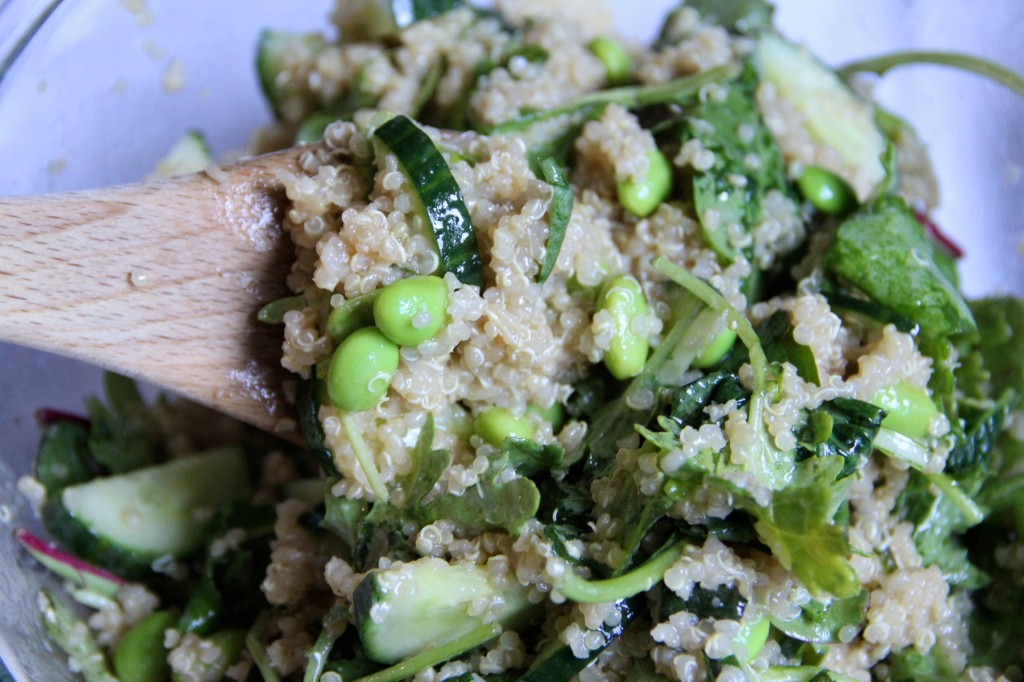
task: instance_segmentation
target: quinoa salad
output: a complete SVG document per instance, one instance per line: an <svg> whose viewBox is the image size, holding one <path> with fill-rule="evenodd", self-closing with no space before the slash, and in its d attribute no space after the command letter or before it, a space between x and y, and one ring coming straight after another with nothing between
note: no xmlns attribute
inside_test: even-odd
<svg viewBox="0 0 1024 682"><path fill-rule="evenodd" d="M177 398L145 401L133 381L109 374L104 398L89 399L85 417L44 410L35 475L21 480L53 541L17 531L26 550L66 583L38 595L46 631L86 681L255 680L415 682L1019 680L1024 670L1024 302L1007 296L967 301L958 289L958 248L930 218L939 196L926 148L908 121L874 103L864 73L920 60L901 53L835 70L776 32L764 0L686 0L668 15L651 45L634 44L616 35L610 12L596 4L501 0L485 10L454 0L338 0L326 34L263 32L255 65L276 122L254 134L251 153L307 144L296 172L281 175L289 203L283 226L296 250L287 298L266 302L258 319L283 329L282 357L305 446L294 446ZM200 134L191 133L160 164L162 175L201 169L211 161ZM952 59L945 63L992 75L1024 92L1019 75Z"/></svg>

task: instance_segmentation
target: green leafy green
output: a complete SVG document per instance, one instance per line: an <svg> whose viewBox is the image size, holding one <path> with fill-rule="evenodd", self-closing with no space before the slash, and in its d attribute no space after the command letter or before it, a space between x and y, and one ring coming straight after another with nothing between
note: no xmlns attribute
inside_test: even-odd
<svg viewBox="0 0 1024 682"><path fill-rule="evenodd" d="M544 259L537 277L538 282L543 283L548 277L555 266L572 212L574 201L574 195L560 165L551 157L540 160L540 166L544 179L552 188L552 197L549 209L549 232Z"/></svg>
<svg viewBox="0 0 1024 682"><path fill-rule="evenodd" d="M999 297L973 301L970 306L977 322L977 333L968 337L968 341L972 344L986 373L984 387L975 387L980 397L987 395L999 396L1007 389L1022 391L1024 386L1024 300L1007 297Z"/></svg>
<svg viewBox="0 0 1024 682"><path fill-rule="evenodd" d="M762 205L765 194L772 189L789 193L784 161L771 133L763 123L752 93L757 86L756 71L748 65L741 78L720 86L724 97L714 94L701 100L687 120L683 140L697 139L705 149L714 153L714 163L709 170L696 172L693 178L693 196L696 213L709 243L719 255L730 260L736 256L730 241L730 230L742 230L749 233L763 217ZM747 161L754 154L761 162L753 169Z"/></svg>
<svg viewBox="0 0 1024 682"><path fill-rule="evenodd" d="M112 473L122 473L156 463L161 455L163 434L150 407L145 403L134 380L109 372L104 374L104 384L106 404L94 397L88 398L85 403L91 422L89 434L89 448L94 459Z"/></svg>
<svg viewBox="0 0 1024 682"><path fill-rule="evenodd" d="M49 495L54 495L65 487L90 480L95 475L88 446L89 437L87 429L81 423L65 420L56 420L44 427L37 454L35 476L44 487Z"/></svg>
<svg viewBox="0 0 1024 682"><path fill-rule="evenodd" d="M909 646L891 655L888 660L889 666L889 679L893 682L955 682L960 679L959 673L946 658L941 647L935 646L926 654L921 654L915 647Z"/></svg>
<svg viewBox="0 0 1024 682"><path fill-rule="evenodd" d="M799 576L813 595L828 594L840 599L852 597L860 591L860 581L847 560L851 550L844 529L833 522L836 512L845 496L845 488L835 481L845 462L837 458L812 458L800 462L792 484L776 492L769 507L749 510L759 518L755 526L760 537L771 549L780 562Z"/></svg>
<svg viewBox="0 0 1024 682"><path fill-rule="evenodd" d="M520 474L528 477L560 467L564 460L565 453L564 448L557 444L541 444L528 439L509 437L502 444L501 449L508 466L514 469Z"/></svg>
<svg viewBox="0 0 1024 682"><path fill-rule="evenodd" d="M794 619L783 621L775 617L771 618L772 625L788 636L801 641L819 643L831 643L849 640L849 630L853 628L859 630L863 623L867 613L869 594L868 590L862 590L851 597L826 601L813 600L802 606L800 614Z"/></svg>
<svg viewBox="0 0 1024 682"><path fill-rule="evenodd" d="M896 197L887 197L857 212L839 227L833 243L822 261L826 268L850 282L877 303L915 322L925 337L945 337L958 332L975 330L975 322L970 310L961 295L936 265L933 246L927 241L921 226L903 200Z"/></svg>
<svg viewBox="0 0 1024 682"><path fill-rule="evenodd" d="M837 456L843 458L844 464L837 477L841 479L852 474L859 469L861 462L871 453L874 440L884 417L884 410L865 402L847 398L837 398L826 402L809 414L805 426L799 431L800 445L803 452L800 456L815 455L821 457Z"/></svg>
<svg viewBox="0 0 1024 682"><path fill-rule="evenodd" d="M422 499L431 492L439 479L452 460L452 454L449 450L441 449L432 449L434 434L434 420L432 414L428 414L426 422L421 429L413 454L413 466L409 473L402 479L401 486L405 493L405 505L417 507L421 505Z"/></svg>

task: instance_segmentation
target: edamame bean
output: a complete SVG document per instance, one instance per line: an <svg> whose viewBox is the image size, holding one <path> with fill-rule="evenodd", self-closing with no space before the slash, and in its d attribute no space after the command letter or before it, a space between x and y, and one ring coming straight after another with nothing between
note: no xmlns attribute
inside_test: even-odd
<svg viewBox="0 0 1024 682"><path fill-rule="evenodd" d="M610 37L600 36L591 41L587 48L602 62L605 67L608 83L613 86L623 85L629 81L632 70L631 58L624 46L618 41Z"/></svg>
<svg viewBox="0 0 1024 682"><path fill-rule="evenodd" d="M174 627L177 616L174 611L156 611L137 622L122 638L115 648L113 658L113 666L118 679L124 682L161 682L170 678L171 671L167 659L167 651L164 647L164 630Z"/></svg>
<svg viewBox="0 0 1024 682"><path fill-rule="evenodd" d="M692 362L691 365L698 369L706 369L715 365L721 361L732 348L737 337L736 331L727 328L719 334L702 348Z"/></svg>
<svg viewBox="0 0 1024 682"><path fill-rule="evenodd" d="M670 195L673 179L673 169L668 159L657 148L647 154L649 165L648 170L642 181L636 182L630 178L617 182L616 188L619 201L626 210L639 217L649 216Z"/></svg>
<svg viewBox="0 0 1024 682"><path fill-rule="evenodd" d="M621 275L611 279L602 290L597 302L597 310L605 310L611 315L614 332L610 345L603 358L604 363L613 376L619 379L625 379L637 375L642 369L646 361L649 349L647 337L637 334L633 329L633 322L639 317L648 313L648 305L639 282L630 275Z"/></svg>
<svg viewBox="0 0 1024 682"><path fill-rule="evenodd" d="M331 403L342 410L350 412L364 411L373 408L385 395L399 364L399 347L374 327L366 327L352 333L335 350L328 368L327 389Z"/></svg>
<svg viewBox="0 0 1024 682"><path fill-rule="evenodd" d="M474 423L474 432L486 442L497 447L503 443L509 437L525 439L531 439L535 431L533 424L525 416L517 417L505 408L496 407L485 410L478 415Z"/></svg>
<svg viewBox="0 0 1024 682"><path fill-rule="evenodd" d="M300 309L306 305L305 297L301 295L277 299L266 304L258 311L257 316L258 321L268 324L284 324L284 313L294 310Z"/></svg>
<svg viewBox="0 0 1024 682"><path fill-rule="evenodd" d="M891 429L908 437L921 440L927 439L930 435L931 421L939 410L924 390L899 381L893 386L879 390L872 398L871 403L885 410L887 414L882 423L883 427Z"/></svg>
<svg viewBox="0 0 1024 682"><path fill-rule="evenodd" d="M741 662L748 663L756 658L766 643L770 630L770 619L766 616L754 622L745 624L734 638L734 653Z"/></svg>
<svg viewBox="0 0 1024 682"><path fill-rule="evenodd" d="M356 330L373 325L374 321L373 308L378 292L374 291L347 299L338 306L333 308L328 316L326 327L328 334L335 343L339 343Z"/></svg>
<svg viewBox="0 0 1024 682"><path fill-rule="evenodd" d="M416 346L436 336L445 324L448 292L447 286L442 278L435 276L417 276L396 281L380 291L373 307L374 320L382 333L397 344L407 346Z"/></svg>
<svg viewBox="0 0 1024 682"><path fill-rule="evenodd" d="M555 402L548 408L542 408L536 405L531 404L527 406L527 413L536 415L552 425L552 430L556 433L561 429L565 422L566 415L564 406L561 403Z"/></svg>
<svg viewBox="0 0 1024 682"><path fill-rule="evenodd" d="M804 168L797 183L802 194L810 203L823 212L832 215L841 215L855 208L858 203L857 199L852 189L844 179L832 172L820 166L811 165Z"/></svg>

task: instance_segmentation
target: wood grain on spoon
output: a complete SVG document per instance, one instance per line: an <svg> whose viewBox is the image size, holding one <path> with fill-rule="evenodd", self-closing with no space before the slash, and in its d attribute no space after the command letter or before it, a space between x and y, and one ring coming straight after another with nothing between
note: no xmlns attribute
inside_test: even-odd
<svg viewBox="0 0 1024 682"><path fill-rule="evenodd" d="M281 330L255 320L260 305L287 293L284 284L293 255L291 243L280 227L285 213L284 188L276 173L285 169L296 170L301 148L259 157L213 172L119 187L44 196L0 198L0 339L83 360L159 385L260 427L297 440L290 409L282 394Z"/></svg>

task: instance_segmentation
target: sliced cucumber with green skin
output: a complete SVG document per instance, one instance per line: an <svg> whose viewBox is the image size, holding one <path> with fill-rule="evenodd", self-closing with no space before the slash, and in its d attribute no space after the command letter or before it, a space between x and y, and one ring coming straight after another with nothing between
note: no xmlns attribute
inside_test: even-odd
<svg viewBox="0 0 1024 682"><path fill-rule="evenodd" d="M814 141L835 151L843 161L846 172L841 174L857 191L860 200L885 180L885 171L881 160L886 148L886 141L876 123L874 110L868 103L857 95L830 69L809 53L775 34L767 32L760 38L757 49L757 60L762 78L773 84L778 96L805 117L808 131ZM845 177L851 172L858 177Z"/></svg>
<svg viewBox="0 0 1024 682"><path fill-rule="evenodd" d="M430 228L439 252L442 271L452 273L463 283L483 286L481 259L471 218L460 188L443 156L428 135L406 116L398 115L376 129L375 135L397 158L404 172L411 182L427 224Z"/></svg>
<svg viewBox="0 0 1024 682"><path fill-rule="evenodd" d="M31 556L56 575L66 580L79 589L85 589L110 598L114 598L125 581L120 577L59 550L56 546L37 537L24 529L16 529L15 537Z"/></svg>
<svg viewBox="0 0 1024 682"><path fill-rule="evenodd" d="M128 577L144 574L156 559L183 557L200 548L205 540L197 514L218 509L235 500L248 498L252 492L245 452L239 447L227 447L118 475L98 479L65 488L59 498L48 501L43 510L43 520L51 534L75 554Z"/></svg>
<svg viewBox="0 0 1024 682"><path fill-rule="evenodd" d="M338 12L346 19L341 25L342 42L372 40L392 35L418 21L439 15L465 5L461 0L342 0L338 5Z"/></svg>
<svg viewBox="0 0 1024 682"><path fill-rule="evenodd" d="M450 564L434 557L424 557L415 561L395 564L392 568L369 571L352 596L361 641L368 657L380 663L394 663L431 648L445 644L484 625L483 615L470 615L471 604L478 599L501 601L496 620L505 627L520 627L529 623L536 609L528 598L528 589L511 577L512 586L503 588L494 584L486 567L470 564Z"/></svg>
<svg viewBox="0 0 1024 682"><path fill-rule="evenodd" d="M260 35L257 47L256 68L262 90L276 118L281 118L283 101L295 93L295 89L281 77L284 72L283 57L296 43L302 43L314 54L323 50L326 45L323 36L316 34L305 34L268 30L264 30Z"/></svg>
<svg viewBox="0 0 1024 682"><path fill-rule="evenodd" d="M160 178L166 178L194 173L204 170L212 161L212 155L205 137L200 131L190 130L177 140L172 146L168 152L157 164L154 176Z"/></svg>

